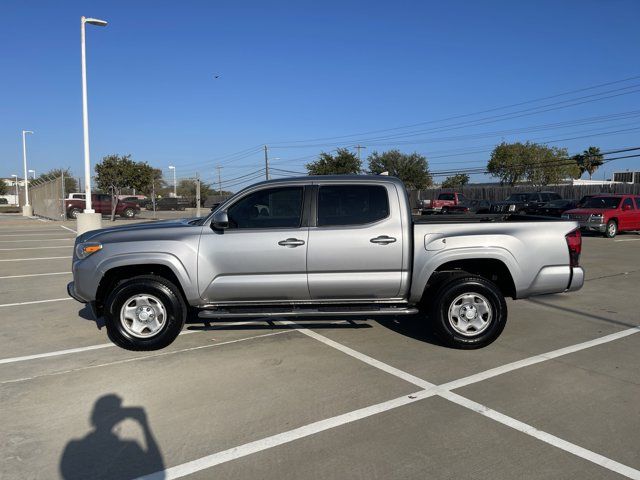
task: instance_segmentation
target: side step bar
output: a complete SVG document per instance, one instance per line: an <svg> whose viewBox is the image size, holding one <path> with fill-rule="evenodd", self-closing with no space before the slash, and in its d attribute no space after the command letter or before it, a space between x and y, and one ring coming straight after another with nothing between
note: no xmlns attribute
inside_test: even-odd
<svg viewBox="0 0 640 480"><path fill-rule="evenodd" d="M322 309L304 308L275 311L271 309L262 311L258 310L221 310L215 309L207 310L203 310L198 313L198 318L245 318L300 317L308 316L313 317L359 316L376 315L410 315L418 313L418 308L405 308L382 307L377 309Z"/></svg>

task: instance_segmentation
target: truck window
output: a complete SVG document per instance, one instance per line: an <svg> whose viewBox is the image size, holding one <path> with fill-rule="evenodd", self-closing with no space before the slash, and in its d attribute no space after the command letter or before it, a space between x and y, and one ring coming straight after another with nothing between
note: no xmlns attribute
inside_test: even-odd
<svg viewBox="0 0 640 480"><path fill-rule="evenodd" d="M269 228L300 228L302 212L303 187L281 187L261 190L250 194L240 200L228 209L228 215L230 228L244 229Z"/></svg>
<svg viewBox="0 0 640 480"><path fill-rule="evenodd" d="M634 208L634 206L632 201L631 198L626 198L623 202L623 209L627 204L630 208L632 211Z"/></svg>
<svg viewBox="0 0 640 480"><path fill-rule="evenodd" d="M318 204L318 217L317 222L318 226L331 226L360 225L377 221L387 217L389 213L389 206L386 188L378 185L333 185L319 187Z"/></svg>
<svg viewBox="0 0 640 480"><path fill-rule="evenodd" d="M451 201L455 200L455 197L453 193L442 193L438 196L438 200L444 200Z"/></svg>
<svg viewBox="0 0 640 480"><path fill-rule="evenodd" d="M635 197L636 209L640 209L640 197Z"/></svg>

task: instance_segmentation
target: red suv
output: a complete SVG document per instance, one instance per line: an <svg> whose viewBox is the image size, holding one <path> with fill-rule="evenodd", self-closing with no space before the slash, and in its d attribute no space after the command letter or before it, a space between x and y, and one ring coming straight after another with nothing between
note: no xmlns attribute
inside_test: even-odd
<svg viewBox="0 0 640 480"><path fill-rule="evenodd" d="M628 195L597 195L587 199L581 208L566 211L561 218L578 221L582 230L602 232L605 237L612 238L619 232L625 231L640 230L640 196Z"/></svg>

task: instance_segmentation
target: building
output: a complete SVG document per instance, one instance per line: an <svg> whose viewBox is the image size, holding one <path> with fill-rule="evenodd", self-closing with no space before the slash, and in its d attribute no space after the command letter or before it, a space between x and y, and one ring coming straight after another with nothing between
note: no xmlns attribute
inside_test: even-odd
<svg viewBox="0 0 640 480"><path fill-rule="evenodd" d="M640 171L626 171L622 172L614 172L612 177L615 182L626 183L636 184L640 184Z"/></svg>

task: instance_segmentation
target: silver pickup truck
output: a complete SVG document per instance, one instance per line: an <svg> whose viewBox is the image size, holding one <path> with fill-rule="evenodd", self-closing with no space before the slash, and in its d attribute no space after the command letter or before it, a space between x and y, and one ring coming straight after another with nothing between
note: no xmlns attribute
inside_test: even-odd
<svg viewBox="0 0 640 480"><path fill-rule="evenodd" d="M205 319L224 319L280 317L332 317L387 315L411 315L454 348L478 348L493 342L504 328L507 317L506 297L518 299L535 295L578 290L584 283L584 271L579 265L581 238L576 222L509 215L433 216L414 221L403 182L387 176L311 176L262 182L248 187L226 201L206 218L135 224L87 232L76 238L73 261L74 281L68 285L69 295L81 302L90 304L97 318L103 316L111 340L122 348L149 351L167 346L177 337L190 313Z"/></svg>

